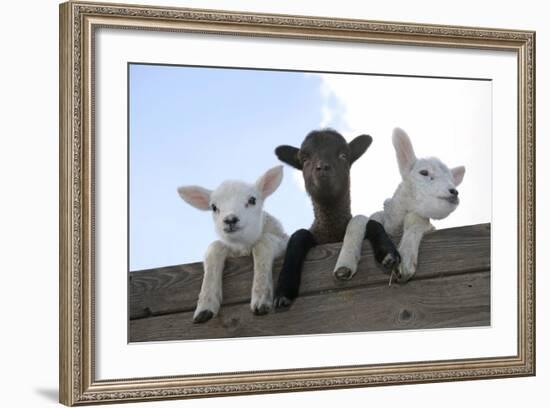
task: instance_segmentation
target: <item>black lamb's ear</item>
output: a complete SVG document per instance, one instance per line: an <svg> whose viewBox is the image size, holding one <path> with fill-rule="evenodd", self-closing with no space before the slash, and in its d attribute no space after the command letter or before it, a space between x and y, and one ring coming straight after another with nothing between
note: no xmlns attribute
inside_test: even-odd
<svg viewBox="0 0 550 408"><path fill-rule="evenodd" d="M281 161L299 170L302 170L302 165L299 159L299 149L295 147L286 145L282 145L275 148L275 153L280 161Z"/></svg>
<svg viewBox="0 0 550 408"><path fill-rule="evenodd" d="M355 162L359 157L361 157L371 144L373 140L371 136L367 135L360 135L353 139L348 145L350 149L351 157L350 156L351 163Z"/></svg>

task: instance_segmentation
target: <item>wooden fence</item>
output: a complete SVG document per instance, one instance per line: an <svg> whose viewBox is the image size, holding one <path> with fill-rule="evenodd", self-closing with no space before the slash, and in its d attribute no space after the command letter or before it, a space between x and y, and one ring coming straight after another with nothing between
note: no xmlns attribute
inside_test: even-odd
<svg viewBox="0 0 550 408"><path fill-rule="evenodd" d="M252 277L252 262L250 257L230 259L226 263L223 285L224 301L218 316L203 324L193 324L192 318L203 274L202 263L194 263L129 273L129 342L261 336L354 332L383 330L420 329L485 326L490 324L490 223L470 226L439 230L425 236L420 249L418 270L414 279L405 284L388 284L389 278L375 262L369 242L364 243L358 272L351 281L338 282L331 276L341 244L330 244L317 247L310 251L304 266L300 296L288 311L259 316L253 315L249 306ZM274 263L274 282L281 267L281 258Z"/></svg>

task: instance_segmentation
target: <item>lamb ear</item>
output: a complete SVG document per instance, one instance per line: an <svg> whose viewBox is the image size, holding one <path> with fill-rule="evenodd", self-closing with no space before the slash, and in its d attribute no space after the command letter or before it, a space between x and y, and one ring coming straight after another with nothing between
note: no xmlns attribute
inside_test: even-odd
<svg viewBox="0 0 550 408"><path fill-rule="evenodd" d="M452 174L455 185L456 186L460 185L463 180L463 178L465 174L465 167L463 166L459 166L452 169L451 170L451 174Z"/></svg>
<svg viewBox="0 0 550 408"><path fill-rule="evenodd" d="M207 189L203 188L199 186L183 186L178 188L178 192L181 198L189 204L198 209L203 210L210 210L210 201L211 191Z"/></svg>
<svg viewBox="0 0 550 408"><path fill-rule="evenodd" d="M283 176L283 166L279 165L269 170L256 181L256 186L261 195L264 199L270 195L280 186Z"/></svg>
<svg viewBox="0 0 550 408"><path fill-rule="evenodd" d="M400 172L403 178L409 174L413 167L417 159L411 142L406 132L399 128L394 128L392 138L393 143L396 153L397 160Z"/></svg>
<svg viewBox="0 0 550 408"><path fill-rule="evenodd" d="M275 150L275 154L277 155L278 159L287 164L299 170L302 170L302 165L299 159L299 149L295 147L286 145L280 145Z"/></svg>
<svg viewBox="0 0 550 408"><path fill-rule="evenodd" d="M348 145L350 149L351 154L350 161L351 163L355 162L358 158L362 156L371 144L373 140L370 135L360 135L353 139Z"/></svg>

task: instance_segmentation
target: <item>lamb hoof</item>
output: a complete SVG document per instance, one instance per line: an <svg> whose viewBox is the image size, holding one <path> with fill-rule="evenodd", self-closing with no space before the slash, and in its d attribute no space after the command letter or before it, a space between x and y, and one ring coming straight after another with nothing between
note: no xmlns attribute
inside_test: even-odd
<svg viewBox="0 0 550 408"><path fill-rule="evenodd" d="M352 272L350 268L344 267L339 267L334 273L334 275L337 280L344 281L348 280L352 278Z"/></svg>
<svg viewBox="0 0 550 408"><path fill-rule="evenodd" d="M278 311L284 311L288 309L292 305L293 301L285 296L279 296L275 298L274 302L274 306L277 312Z"/></svg>
<svg viewBox="0 0 550 408"><path fill-rule="evenodd" d="M386 254L380 262L385 269L390 271L397 268L401 262L401 258L397 250L391 250Z"/></svg>
<svg viewBox="0 0 550 408"><path fill-rule="evenodd" d="M397 262L397 260L395 256L391 253L388 253L381 262L384 268L392 270L393 268Z"/></svg>
<svg viewBox="0 0 550 408"><path fill-rule="evenodd" d="M211 319L214 315L214 314L212 311L208 310L204 310L194 317L193 322L196 323L203 323Z"/></svg>
<svg viewBox="0 0 550 408"><path fill-rule="evenodd" d="M411 278L415 274L407 273L406 269L405 271L402 263L395 268L394 269L393 276L395 276L395 281L401 284L407 283Z"/></svg>
<svg viewBox="0 0 550 408"><path fill-rule="evenodd" d="M407 275L402 273L398 271L395 275L396 277L396 281L401 284L407 283L412 277L412 275Z"/></svg>
<svg viewBox="0 0 550 408"><path fill-rule="evenodd" d="M266 304L264 304L254 307L253 311L254 315L259 316L265 315L268 314L271 308L270 305Z"/></svg>

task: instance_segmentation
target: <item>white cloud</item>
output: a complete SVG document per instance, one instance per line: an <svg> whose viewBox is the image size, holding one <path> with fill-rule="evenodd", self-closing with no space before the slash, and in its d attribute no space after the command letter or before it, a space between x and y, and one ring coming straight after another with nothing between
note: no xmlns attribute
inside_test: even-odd
<svg viewBox="0 0 550 408"><path fill-rule="evenodd" d="M358 160L352 169L352 213L370 214L380 209L384 200L392 195L400 180L391 139L392 128L398 126L406 130L411 138L418 157L437 156L450 167L466 165L466 175L463 183L459 188L462 205L447 219L435 223L438 228L486 222L491 220L491 131L492 95L490 82L463 80L326 74L321 77L322 117L320 127L333 126L349 140L360 134L370 134L374 140L372 145L362 158Z"/></svg>
<svg viewBox="0 0 550 408"><path fill-rule="evenodd" d="M301 191L306 192L305 185L303 178L302 172L299 170L294 170L293 168L292 173L292 177L295 182Z"/></svg>

